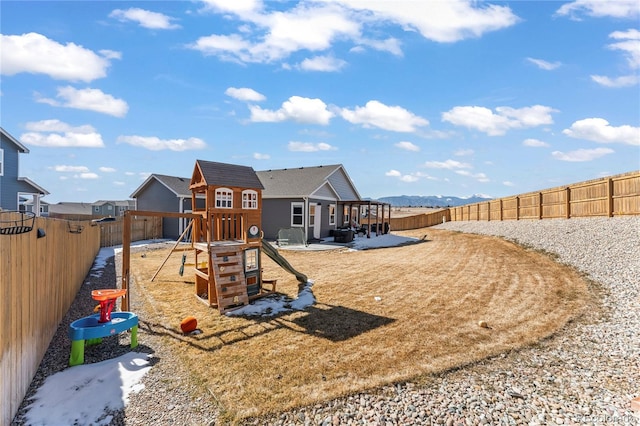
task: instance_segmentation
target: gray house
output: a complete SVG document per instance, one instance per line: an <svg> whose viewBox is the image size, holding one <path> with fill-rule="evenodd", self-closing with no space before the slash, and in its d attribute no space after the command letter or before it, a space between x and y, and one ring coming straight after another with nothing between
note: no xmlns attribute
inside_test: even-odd
<svg viewBox="0 0 640 426"><path fill-rule="evenodd" d="M34 212L38 217L41 213L40 198L50 193L26 177L19 177L19 153L29 153L28 149L2 128L0 126L0 210L12 210L27 211L27 206L30 205L28 210Z"/></svg>
<svg viewBox="0 0 640 426"><path fill-rule="evenodd" d="M124 211L135 209L135 200L98 200L92 204L92 216L108 216L115 217L124 216Z"/></svg>
<svg viewBox="0 0 640 426"><path fill-rule="evenodd" d="M353 221L358 222L362 221L370 202L361 198L355 186L342 164L332 165L261 171L255 172L263 186L262 195L262 226L265 239L277 241L279 230L299 230L304 241L308 241L329 237L335 229L351 225ZM191 213L192 209L189 186L190 178L153 174L130 195L136 200L138 210ZM171 218L163 218L164 238L177 239L188 224L187 220ZM198 208L203 208L205 199L198 199Z"/></svg>
<svg viewBox="0 0 640 426"><path fill-rule="evenodd" d="M191 177L178 177L156 174L152 174L132 193L130 197L136 200L136 210L167 212L192 213L192 193L189 188ZM178 239L188 224L188 219L168 218L163 218L163 238ZM198 207L204 208L205 202L204 194L201 198L197 198Z"/></svg>
<svg viewBox="0 0 640 426"><path fill-rule="evenodd" d="M362 200L356 188L343 166L339 164L333 165L274 170L258 171L257 174L265 189L262 194L263 202L263 217L262 221L265 239L277 239L279 230L297 228L302 231L305 241L324 238L331 235L332 230L350 224L351 220L359 218L359 204Z"/></svg>

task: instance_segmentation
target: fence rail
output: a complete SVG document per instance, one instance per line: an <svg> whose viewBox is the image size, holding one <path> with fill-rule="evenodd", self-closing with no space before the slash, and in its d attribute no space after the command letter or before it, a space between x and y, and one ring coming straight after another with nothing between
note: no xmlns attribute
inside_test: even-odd
<svg viewBox="0 0 640 426"><path fill-rule="evenodd" d="M0 301L0 415L0 424L9 424L17 411L57 328L69 308L85 278L90 270L100 246L100 228L90 226L90 221L77 222L48 218L35 218L35 224L31 231L13 235L0 235L0 282L2 290Z"/></svg>

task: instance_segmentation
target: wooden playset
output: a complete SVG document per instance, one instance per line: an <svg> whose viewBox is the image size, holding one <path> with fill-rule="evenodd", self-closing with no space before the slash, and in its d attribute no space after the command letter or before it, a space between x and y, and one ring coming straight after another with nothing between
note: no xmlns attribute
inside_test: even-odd
<svg viewBox="0 0 640 426"><path fill-rule="evenodd" d="M276 292L276 281L262 279L261 255L263 251L281 266L297 276L298 281L306 282L306 276L295 271L271 246L265 248L269 243L262 239L261 223L262 213L262 184L251 167L197 160L190 183L192 194L192 213L201 215L201 220L195 221L192 231L193 248L195 252L195 280L196 295L218 309L222 313L247 304L251 300ZM198 205L197 200L204 195L204 207Z"/></svg>

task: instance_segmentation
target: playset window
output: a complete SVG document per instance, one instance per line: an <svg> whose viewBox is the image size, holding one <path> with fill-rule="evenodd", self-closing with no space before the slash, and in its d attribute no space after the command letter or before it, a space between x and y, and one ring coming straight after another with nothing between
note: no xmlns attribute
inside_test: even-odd
<svg viewBox="0 0 640 426"><path fill-rule="evenodd" d="M225 208L232 209L233 192L229 189L225 188L220 188L215 190L215 204L216 208Z"/></svg>
<svg viewBox="0 0 640 426"><path fill-rule="evenodd" d="M257 192L252 190L244 190L242 193L242 208L245 209L257 209L258 207L258 201Z"/></svg>

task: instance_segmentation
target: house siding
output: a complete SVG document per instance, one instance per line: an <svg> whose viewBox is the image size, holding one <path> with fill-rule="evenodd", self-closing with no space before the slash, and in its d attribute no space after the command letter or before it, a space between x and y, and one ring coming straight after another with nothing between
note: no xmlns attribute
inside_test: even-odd
<svg viewBox="0 0 640 426"><path fill-rule="evenodd" d="M17 180L19 171L18 168L18 159L19 153L13 143L6 141L4 137L2 137L0 147L4 152L4 172L3 176L0 176L0 208L7 210L18 210L18 200L17 193L21 192L21 182ZM31 192L32 188L29 188L29 192Z"/></svg>
<svg viewBox="0 0 640 426"><path fill-rule="evenodd" d="M156 180L151 180L145 189L137 198L137 210L167 212L179 212L179 201L175 194L162 184ZM164 238L176 239L180 237L179 218L163 218L162 221ZM191 208L191 201L189 198L187 204L189 211Z"/></svg>
<svg viewBox="0 0 640 426"><path fill-rule="evenodd" d="M348 178L342 170L338 170L338 171L330 175L328 180L336 191L338 195L341 200L352 200L359 199L359 195L355 192Z"/></svg>
<svg viewBox="0 0 640 426"><path fill-rule="evenodd" d="M265 239L270 240L276 240L280 229L287 228L291 228L291 202L303 202L303 199L293 198L289 198L287 199L262 199L263 206L262 213L263 214L262 221L263 230ZM304 214L306 219L307 210L305 210Z"/></svg>

